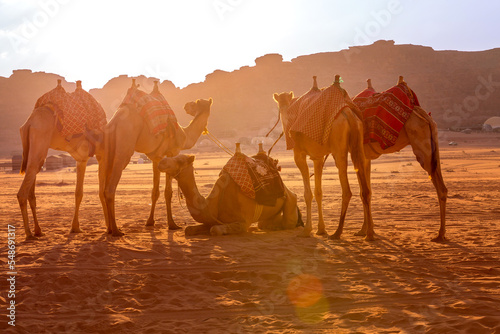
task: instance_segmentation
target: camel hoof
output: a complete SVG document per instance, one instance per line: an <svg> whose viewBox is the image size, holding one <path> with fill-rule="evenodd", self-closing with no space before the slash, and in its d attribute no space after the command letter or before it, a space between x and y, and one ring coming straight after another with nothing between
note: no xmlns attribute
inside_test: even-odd
<svg viewBox="0 0 500 334"><path fill-rule="evenodd" d="M359 231L354 234L354 236L359 236L363 237L366 236L366 232L362 230Z"/></svg>
<svg viewBox="0 0 500 334"><path fill-rule="evenodd" d="M198 226L189 226L185 228L185 234L186 236L190 236L202 234L209 234L210 232L210 228L202 225L201 226L197 225Z"/></svg>
<svg viewBox="0 0 500 334"><path fill-rule="evenodd" d="M367 241L374 241L375 239L373 235L366 235L364 240Z"/></svg>
<svg viewBox="0 0 500 334"><path fill-rule="evenodd" d="M154 219L148 219L148 220L145 225L146 226L154 226L155 222Z"/></svg>
<svg viewBox="0 0 500 334"><path fill-rule="evenodd" d="M179 226L174 223L175 224L169 224L168 229L171 230L178 230L183 228Z"/></svg>
<svg viewBox="0 0 500 334"><path fill-rule="evenodd" d="M71 228L70 231L70 233L83 233L83 231L79 228Z"/></svg>
<svg viewBox="0 0 500 334"><path fill-rule="evenodd" d="M35 240L37 239L34 235L30 234L28 235L27 235L25 239L26 241Z"/></svg>
<svg viewBox="0 0 500 334"><path fill-rule="evenodd" d="M112 234L112 236L116 237L120 237L125 235L124 233L119 230L115 231L114 231L110 234Z"/></svg>
<svg viewBox="0 0 500 334"><path fill-rule="evenodd" d="M316 235L323 236L323 235L327 235L327 233L325 229L318 229L318 232L317 230Z"/></svg>
<svg viewBox="0 0 500 334"><path fill-rule="evenodd" d="M340 240L341 233L335 233L328 238L331 240Z"/></svg>
<svg viewBox="0 0 500 334"><path fill-rule="evenodd" d="M448 241L446 237L443 235L439 235L435 238L431 239L432 243L433 242L443 243Z"/></svg>
<svg viewBox="0 0 500 334"><path fill-rule="evenodd" d="M210 234L213 236L222 236L224 234L223 227L221 226L214 226L210 228Z"/></svg>
<svg viewBox="0 0 500 334"><path fill-rule="evenodd" d="M40 237L44 235L41 230L39 231L35 231L34 236L36 237Z"/></svg>

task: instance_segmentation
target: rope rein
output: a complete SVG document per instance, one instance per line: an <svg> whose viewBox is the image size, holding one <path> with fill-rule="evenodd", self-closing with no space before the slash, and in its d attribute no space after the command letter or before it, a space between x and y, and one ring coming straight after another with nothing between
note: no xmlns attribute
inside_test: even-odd
<svg viewBox="0 0 500 334"><path fill-rule="evenodd" d="M217 138L212 134L209 132L207 128L204 129L203 134L205 135L220 148L225 152L231 156L232 156L235 154Z"/></svg>

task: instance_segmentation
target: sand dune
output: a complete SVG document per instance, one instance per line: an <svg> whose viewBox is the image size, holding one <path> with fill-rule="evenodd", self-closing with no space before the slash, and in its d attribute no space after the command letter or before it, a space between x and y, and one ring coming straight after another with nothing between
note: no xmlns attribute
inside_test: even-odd
<svg viewBox="0 0 500 334"><path fill-rule="evenodd" d="M23 176L0 171L2 213L0 250L2 271L7 273L7 223L16 225L16 328L9 326L5 315L0 322L0 328L7 333L312 333L500 333L500 144L500 136L496 134L465 134L445 132L440 134L442 165L446 185L449 189L447 243L429 242L439 229L439 211L434 188L408 148L396 154L382 157L372 163L373 207L376 241L367 242L353 235L362 224L362 208L354 172L350 166L349 176L353 193L344 232L340 241L331 241L324 237L296 238L300 230L267 232L257 230L237 236L211 237L185 237L183 231L167 231L165 201L160 200L155 228L144 226L150 210L151 165L131 165L125 170L117 192L117 220L126 236L117 238L106 235L98 193L96 165L88 168L80 217L83 234L69 234L74 200L75 172L71 169L40 173L37 182L39 217L44 236L34 241L25 241L16 195ZM329 159L324 176L324 208L329 234L334 232L340 210L341 193L335 164ZM207 195L228 155L218 152L195 152L198 187ZM272 154L281 161L284 182L299 195L299 204L304 211L301 178L289 151L277 150ZM174 201L175 222L184 227L194 223L183 203ZM2 278L0 300L4 314L9 301L7 284ZM459 146L447 146L453 139Z"/></svg>

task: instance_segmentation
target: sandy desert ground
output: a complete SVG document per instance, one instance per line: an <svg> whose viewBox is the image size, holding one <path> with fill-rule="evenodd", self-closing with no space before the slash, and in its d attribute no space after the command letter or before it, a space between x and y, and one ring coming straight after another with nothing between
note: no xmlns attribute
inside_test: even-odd
<svg viewBox="0 0 500 334"><path fill-rule="evenodd" d="M117 192L117 219L126 236L117 239L106 234L98 195L97 166L88 167L80 216L83 234L69 234L73 210L75 178L74 168L40 173L36 183L39 217L44 236L26 242L16 195L23 176L4 171L0 172L1 239L0 330L7 333L500 333L500 134L440 132L442 166L446 185L449 190L446 243L431 243L439 228L439 211L435 190L409 148L395 154L382 157L372 163L373 212L377 241L369 242L353 235L362 224L362 208L354 171L350 166L349 174L353 194L342 240L333 241L321 236L298 238L299 230L267 232L256 230L242 235L217 237L185 237L184 231L169 231L166 226L166 210L162 198L157 210L155 228L144 227L149 213L152 178L151 165L130 165L125 171ZM205 149L194 154L199 190L206 196L228 156L221 151ZM341 194L336 168L330 158L323 179L325 213L329 234L334 232L339 214ZM8 285L7 224L15 225L16 247L15 279L16 328L9 326L7 317ZM299 195L299 205L304 212L301 177L293 163L291 151L274 150L273 157L280 159L284 182ZM176 222L184 227L194 223L183 202L173 202ZM253 154L254 148L243 147L244 153ZM449 141L456 141L458 146L448 146Z"/></svg>

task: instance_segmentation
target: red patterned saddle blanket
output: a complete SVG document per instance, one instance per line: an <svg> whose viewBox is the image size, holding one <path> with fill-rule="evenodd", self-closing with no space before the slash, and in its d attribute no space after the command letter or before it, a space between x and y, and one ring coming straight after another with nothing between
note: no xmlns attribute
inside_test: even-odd
<svg viewBox="0 0 500 334"><path fill-rule="evenodd" d="M132 105L136 107L140 114L146 122L152 134L157 135L157 134L166 133L169 138L175 136L175 132L179 127L175 114L162 94L158 90L154 90L149 94L146 93L134 87L128 89L128 91L121 105Z"/></svg>
<svg viewBox="0 0 500 334"><path fill-rule="evenodd" d="M267 156L260 157L259 155L253 157L249 157L241 153L237 153L226 163L221 172L227 172L231 178L240 188L245 195L251 199L255 199L258 204L270 206L275 205L277 199L284 196L284 185L276 167Z"/></svg>
<svg viewBox="0 0 500 334"><path fill-rule="evenodd" d="M375 141L379 143L383 150L394 145L405 123L408 119L415 106L420 106L416 95L405 83L401 83L381 93L377 93L373 88L367 88L356 96L353 101L360 109L363 113L364 133L364 143Z"/></svg>
<svg viewBox="0 0 500 334"><path fill-rule="evenodd" d="M294 101L288 108L288 122L285 130L285 134L287 149L293 149L295 144L290 134L292 132L297 132L302 133L319 144L324 145L327 141L331 131L333 122L343 108L349 106L350 99L344 90L334 85L332 85L322 90L312 89Z"/></svg>
<svg viewBox="0 0 500 334"><path fill-rule="evenodd" d="M57 128L62 136L68 139L85 134L91 130L95 130L102 131L107 122L105 113L101 105L95 99L92 95L78 87L73 93L67 93L60 84L57 87L41 96L35 104L35 108L43 107L47 107L53 111L57 119Z"/></svg>

